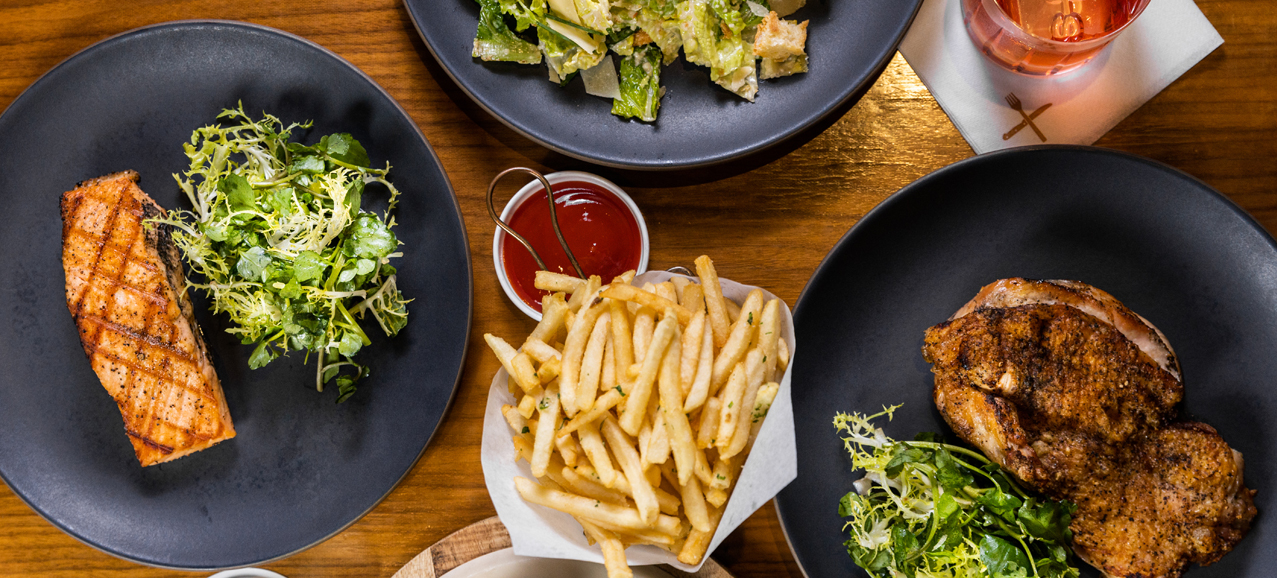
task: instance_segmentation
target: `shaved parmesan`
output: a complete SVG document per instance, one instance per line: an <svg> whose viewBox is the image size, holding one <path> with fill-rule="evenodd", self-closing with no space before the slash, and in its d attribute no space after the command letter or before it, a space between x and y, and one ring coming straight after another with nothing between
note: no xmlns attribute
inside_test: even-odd
<svg viewBox="0 0 1277 578"><path fill-rule="evenodd" d="M609 54L596 66L581 71L581 75L587 94L606 98L615 99L621 96L618 77L612 58Z"/></svg>
<svg viewBox="0 0 1277 578"><path fill-rule="evenodd" d="M572 0L548 0L549 7L559 16L579 25L582 23L575 6Z"/></svg>
<svg viewBox="0 0 1277 578"><path fill-rule="evenodd" d="M579 29L551 20L546 20L545 23L548 27L572 41L585 51L591 54L597 54L603 45L602 41Z"/></svg>
<svg viewBox="0 0 1277 578"><path fill-rule="evenodd" d="M751 0L746 0L746 3L750 11L756 16L760 17L764 17L769 14L769 10L760 4L756 3Z"/></svg>

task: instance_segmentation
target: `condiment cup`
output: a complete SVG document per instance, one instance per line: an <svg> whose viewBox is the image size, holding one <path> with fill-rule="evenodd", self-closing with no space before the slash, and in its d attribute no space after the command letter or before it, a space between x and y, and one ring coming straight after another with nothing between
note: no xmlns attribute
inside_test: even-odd
<svg viewBox="0 0 1277 578"><path fill-rule="evenodd" d="M614 183L591 173L579 171L563 171L544 175L546 179L552 186L564 182L577 181L591 183L610 192L625 205L637 223L641 241L640 257L636 273L644 273L647 269L650 251L650 243L646 224L641 212L630 196ZM524 313L535 320L540 321L542 317L541 313L523 301L513 287L505 270L503 248L507 233L498 227L495 231L492 248L494 266L499 282L508 299L512 302ZM502 221L509 223L518 207L543 188L539 180L533 179L514 194L506 204L500 215ZM564 224L560 215L560 226ZM604 283L612 280L605 278ZM519 246L518 250L526 250Z"/></svg>

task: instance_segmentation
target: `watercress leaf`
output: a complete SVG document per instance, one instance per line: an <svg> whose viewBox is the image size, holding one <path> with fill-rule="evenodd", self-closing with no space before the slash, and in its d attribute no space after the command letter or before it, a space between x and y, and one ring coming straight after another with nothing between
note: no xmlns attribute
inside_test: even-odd
<svg viewBox="0 0 1277 578"><path fill-rule="evenodd" d="M980 561L984 564L991 576L1010 576L1018 569L1023 569L1029 565L1026 553L1017 545L1000 537L990 534L984 534L978 545L978 553Z"/></svg>
<svg viewBox="0 0 1277 578"><path fill-rule="evenodd" d="M913 573L911 561L919 555L921 549L918 538L902 524L896 524L892 529L891 534L892 550L896 568L900 570L910 577Z"/></svg>
<svg viewBox="0 0 1277 578"><path fill-rule="evenodd" d="M341 271L338 277L338 283L344 283L348 282L355 277L356 271L352 269L345 269Z"/></svg>
<svg viewBox="0 0 1277 578"><path fill-rule="evenodd" d="M261 247L255 246L242 253L236 264L236 271L243 278L251 281L260 282L265 280L264 272L271 263L271 258Z"/></svg>
<svg viewBox="0 0 1277 578"><path fill-rule="evenodd" d="M849 492L840 499L838 507L838 513L840 517L847 517L852 515L853 511L852 501L856 499L857 495L855 491Z"/></svg>
<svg viewBox="0 0 1277 578"><path fill-rule="evenodd" d="M338 392L336 403L343 403L353 395L357 389L355 385L356 377L343 374L337 378Z"/></svg>
<svg viewBox="0 0 1277 578"><path fill-rule="evenodd" d="M306 250L299 253L297 257L294 259L293 270L295 277L298 281L303 282L321 277L327 265L321 260L321 256L313 251Z"/></svg>
<svg viewBox="0 0 1277 578"><path fill-rule="evenodd" d="M1069 528L1073 513L1076 509L1075 505L1069 502L1044 501L1040 503L1036 500L1028 499L1017 511L1017 518L1029 534L1033 537L1062 544L1070 542L1072 537Z"/></svg>
<svg viewBox="0 0 1277 578"><path fill-rule="evenodd" d="M301 288L296 278L293 278L288 281L280 292L280 296L286 299L295 299L301 296Z"/></svg>
<svg viewBox="0 0 1277 578"><path fill-rule="evenodd" d="M994 488L984 492L976 498L977 502L983 504L993 513L1008 521L1014 521L1016 518L1016 510L1022 505L1022 501L1015 496Z"/></svg>
<svg viewBox="0 0 1277 578"><path fill-rule="evenodd" d="M325 173L326 169L325 161L318 156L308 155L295 158L290 169L293 172L300 172L313 175Z"/></svg>
<svg viewBox="0 0 1277 578"><path fill-rule="evenodd" d="M344 200L345 204L351 211L356 213L360 210L362 194L365 188L365 182L361 179L355 179L347 188L347 193Z"/></svg>
<svg viewBox="0 0 1277 578"><path fill-rule="evenodd" d="M375 262L368 259L359 259L356 263L356 272L360 275L364 275L372 272L375 267Z"/></svg>
<svg viewBox="0 0 1277 578"><path fill-rule="evenodd" d="M884 468L888 477L894 477L898 476L904 465L910 463L929 462L932 452L922 448L912 447L908 447L905 449L901 450L894 454L892 458Z"/></svg>
<svg viewBox="0 0 1277 578"><path fill-rule="evenodd" d="M348 257L360 257L375 260L380 260L394 251L398 244L396 236L375 216L366 213L359 215L349 229L349 240L344 246L344 251Z"/></svg>
<svg viewBox="0 0 1277 578"><path fill-rule="evenodd" d="M206 237L213 241L219 242L226 241L228 237L227 227L217 222L202 224L202 230Z"/></svg>
<svg viewBox="0 0 1277 578"><path fill-rule="evenodd" d="M261 368L278 357L279 353L271 346L270 342L263 341L256 347L250 356L249 361L249 368L254 369Z"/></svg>
<svg viewBox="0 0 1277 578"><path fill-rule="evenodd" d="M354 137L347 133L336 133L322 138L319 146L332 157L345 163L361 167L369 167L370 163L366 150Z"/></svg>
<svg viewBox="0 0 1277 578"><path fill-rule="evenodd" d="M971 474L964 468L957 463L948 449L941 448L935 452L935 463L937 470L937 479L944 488L951 492L957 492L975 483Z"/></svg>
<svg viewBox="0 0 1277 578"><path fill-rule="evenodd" d="M339 344L338 349L341 354L348 357L355 355L362 348L362 340L358 334L352 331L344 331Z"/></svg>
<svg viewBox="0 0 1277 578"><path fill-rule="evenodd" d="M231 173L222 178L218 183L217 187L225 196L232 211L255 210L256 196L252 188L244 177L237 174Z"/></svg>

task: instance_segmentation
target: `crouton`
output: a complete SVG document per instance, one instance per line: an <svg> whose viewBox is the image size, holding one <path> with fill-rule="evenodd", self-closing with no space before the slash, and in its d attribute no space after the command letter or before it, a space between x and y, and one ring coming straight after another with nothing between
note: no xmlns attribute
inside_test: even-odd
<svg viewBox="0 0 1277 578"><path fill-rule="evenodd" d="M794 56L805 55L804 51L808 21L797 23L779 19L776 12L770 12L758 26L753 48L754 54L767 59L782 61Z"/></svg>

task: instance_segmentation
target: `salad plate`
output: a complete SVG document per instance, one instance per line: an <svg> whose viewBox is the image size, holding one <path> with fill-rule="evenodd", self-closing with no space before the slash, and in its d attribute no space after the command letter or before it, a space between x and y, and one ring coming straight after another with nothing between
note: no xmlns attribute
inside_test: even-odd
<svg viewBox="0 0 1277 578"><path fill-rule="evenodd" d="M1237 548L1209 567L1190 567L1186 577L1266 577L1277 560L1277 520L1267 514L1276 485L1277 449L1271 442L1277 422L1277 358L1270 353L1277 338L1277 242L1243 210L1199 180L1150 160L1098 148L1044 146L983 155L943 168L903 188L856 223L824 260L804 290L795 309L796 332L805 349L795 357L793 389L799 477L776 497L777 512L795 557L806 576L866 576L848 557L838 503L859 477L832 423L835 412L877 413L886 405L903 404L892 421L876 420L890 438L909 440L922 431L953 435L932 403L932 374L921 353L925 329L948 318L984 285L1005 277L1080 280L1106 291L1164 331L1180 360L1185 386L1184 416L1213 425L1231 446L1245 455L1245 485L1258 491L1254 501L1261 514ZM1075 559L1083 577L1096 578L1099 572Z"/></svg>
<svg viewBox="0 0 1277 578"><path fill-rule="evenodd" d="M612 116L612 100L587 95L580 79L561 87L548 81L546 66L482 61L471 56L480 6L475 0L405 0L405 5L430 52L455 83L482 108L525 137L561 154L609 167L638 170L669 170L702 167L746 158L793 138L799 138L845 111L873 83L895 53L896 47L921 4L920 0L869 2L813 0L786 19L809 22L806 42L810 72L773 80L760 81L756 102L750 103L712 83L708 68L687 64L683 56L662 68L660 83L667 88L655 123L642 123Z"/></svg>
<svg viewBox="0 0 1277 578"><path fill-rule="evenodd" d="M177 569L210 569L250 565L283 557L319 543L356 521L388 494L422 454L452 399L465 353L471 313L471 270L464 226L455 197L438 159L414 122L385 91L351 64L308 40L261 26L225 21L185 21L140 28L99 42L64 61L33 84L0 115L0 190L6 207L0 234L0 291L5 297L7 319L0 332L0 475L12 490L50 523L95 548L138 563ZM141 188L166 209L190 208L173 177L190 166L182 147L194 129L214 123L219 111L241 104L255 118L268 111L287 123L313 120L313 129L294 131L294 138L309 145L329 133L350 133L364 145L374 166L393 165L388 177L402 193L394 213L403 257L395 260L400 289L411 301L408 325L393 339L371 330L372 342L358 357L373 369L356 394L339 406L334 388L315 392L315 359L296 352L253 371L247 367L252 348L227 333L227 317L213 314L199 291L188 292L223 387L238 436L206 450L156 466L140 468L114 404L87 362L65 300L58 196L83 180L131 168L141 174ZM385 211L387 198L368 187L364 207Z"/></svg>

